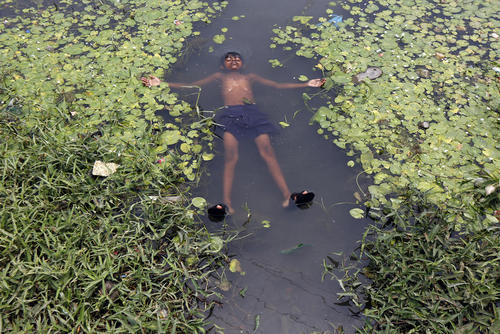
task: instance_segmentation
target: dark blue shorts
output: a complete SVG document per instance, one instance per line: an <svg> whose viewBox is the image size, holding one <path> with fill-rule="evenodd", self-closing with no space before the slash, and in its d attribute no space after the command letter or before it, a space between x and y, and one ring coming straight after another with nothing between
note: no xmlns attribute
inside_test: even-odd
<svg viewBox="0 0 500 334"><path fill-rule="evenodd" d="M237 140L246 139L253 139L262 134L270 134L277 133L278 131L277 127L273 125L265 114L259 111L258 107L254 104L247 104L243 105L234 105L225 107L216 115L215 120L217 124L216 132L228 132L235 136Z"/></svg>

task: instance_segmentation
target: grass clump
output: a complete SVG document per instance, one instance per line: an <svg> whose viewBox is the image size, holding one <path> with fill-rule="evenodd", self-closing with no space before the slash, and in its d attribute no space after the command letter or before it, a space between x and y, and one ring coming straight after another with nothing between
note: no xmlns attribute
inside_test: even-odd
<svg viewBox="0 0 500 334"><path fill-rule="evenodd" d="M29 127L15 110L4 108L0 115L0 154L4 157L1 161L0 204L0 271L2 286L0 297L2 329L8 332L110 332L167 331L179 333L203 332L203 311L210 307L216 296L209 284L208 275L217 268L223 257L219 252L223 240L208 233L193 217L195 212L183 201L165 201L160 199L170 196L188 197L182 171L173 163L156 164L153 144L158 136L146 133L133 145L124 146L121 151L98 136L78 131L78 125L62 114L33 125L36 115L31 114ZM107 177L93 176L91 172L95 160L118 163L119 167L115 173ZM171 151L169 161L176 161L176 153Z"/></svg>
<svg viewBox="0 0 500 334"><path fill-rule="evenodd" d="M359 264L344 265L342 278L338 278L332 266L325 265L326 270L342 283L344 290L338 296L350 301L358 307L366 317L366 325L357 332L364 333L382 332L387 333L497 333L500 328L498 304L500 297L500 257L500 223L481 224L481 219L485 217L480 212L468 222L474 229L457 232L449 218L457 208L440 208L430 202L423 193L414 192L406 195L404 201L388 210L383 218L384 223L370 226L366 232L358 255L367 265L361 270ZM498 203L498 193L492 196L494 202Z"/></svg>

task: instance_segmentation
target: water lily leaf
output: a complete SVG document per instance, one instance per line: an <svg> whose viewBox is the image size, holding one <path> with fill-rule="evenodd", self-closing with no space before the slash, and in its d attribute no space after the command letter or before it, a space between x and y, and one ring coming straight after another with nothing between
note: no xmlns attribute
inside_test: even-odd
<svg viewBox="0 0 500 334"><path fill-rule="evenodd" d="M349 211L349 212L352 217L356 219L361 219L365 217L364 212L365 211L359 208L354 208Z"/></svg>
<svg viewBox="0 0 500 334"><path fill-rule="evenodd" d="M200 197L196 197L192 199L192 205L200 209L203 209L206 205L206 200L204 198Z"/></svg>
<svg viewBox="0 0 500 334"><path fill-rule="evenodd" d="M239 272L241 276L242 275L245 275L245 272L243 271L242 270L240 262L236 259L232 259L230 263L229 268L231 272Z"/></svg>
<svg viewBox="0 0 500 334"><path fill-rule="evenodd" d="M221 34L217 34L213 36L213 41L218 44L222 44L225 40L225 35Z"/></svg>
<svg viewBox="0 0 500 334"><path fill-rule="evenodd" d="M191 150L191 146L190 145L186 143L182 143L180 146L180 150L185 153L187 153Z"/></svg>
<svg viewBox="0 0 500 334"><path fill-rule="evenodd" d="M165 145L172 145L177 143L182 137L181 132L178 130L166 130L161 136L162 143Z"/></svg>
<svg viewBox="0 0 500 334"><path fill-rule="evenodd" d="M313 18L312 16L294 16L293 19L293 21L298 21L302 24L305 24Z"/></svg>
<svg viewBox="0 0 500 334"><path fill-rule="evenodd" d="M202 158L204 161L208 161L213 159L215 155L212 153L204 153L202 154Z"/></svg>
<svg viewBox="0 0 500 334"><path fill-rule="evenodd" d="M220 237L216 236L212 236L210 239L210 249L211 251L216 253L222 250L224 243L222 239Z"/></svg>

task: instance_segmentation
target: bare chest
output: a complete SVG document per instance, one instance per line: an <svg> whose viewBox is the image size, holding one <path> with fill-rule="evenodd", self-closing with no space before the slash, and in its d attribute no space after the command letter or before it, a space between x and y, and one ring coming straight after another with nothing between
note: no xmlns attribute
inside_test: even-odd
<svg viewBox="0 0 500 334"><path fill-rule="evenodd" d="M246 92L251 93L251 84L249 79L245 75L237 74L231 74L233 75L228 75L223 78L222 83L222 89L225 94L229 94L239 92Z"/></svg>

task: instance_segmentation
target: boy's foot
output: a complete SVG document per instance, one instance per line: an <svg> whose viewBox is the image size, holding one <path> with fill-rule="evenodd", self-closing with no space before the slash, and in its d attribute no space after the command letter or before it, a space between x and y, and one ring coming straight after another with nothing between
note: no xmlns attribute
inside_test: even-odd
<svg viewBox="0 0 500 334"><path fill-rule="evenodd" d="M282 207L285 208L289 207L290 200L291 199L287 196L282 203Z"/></svg>
<svg viewBox="0 0 500 334"><path fill-rule="evenodd" d="M290 197L290 198L296 205L298 207L301 209L305 209L311 206L312 202L313 198L314 200L315 195L313 192L309 192L305 190L304 191L297 193L292 193Z"/></svg>
<svg viewBox="0 0 500 334"><path fill-rule="evenodd" d="M227 206L221 203L220 203L208 208L208 218L212 221L217 222L222 221L225 217L227 213Z"/></svg>
<svg viewBox="0 0 500 334"><path fill-rule="evenodd" d="M235 211L232 206L230 200L224 200L222 206L223 204L226 208L229 215L231 215L235 213Z"/></svg>

